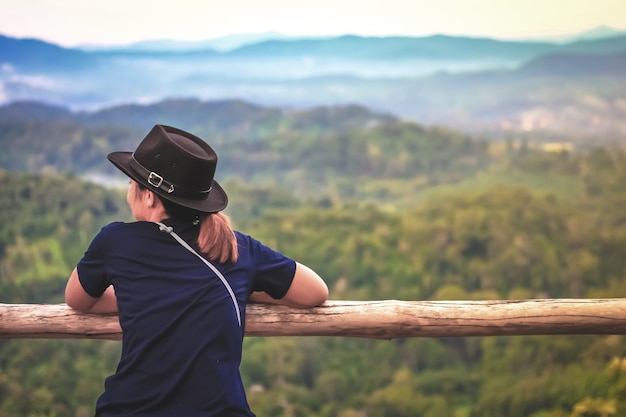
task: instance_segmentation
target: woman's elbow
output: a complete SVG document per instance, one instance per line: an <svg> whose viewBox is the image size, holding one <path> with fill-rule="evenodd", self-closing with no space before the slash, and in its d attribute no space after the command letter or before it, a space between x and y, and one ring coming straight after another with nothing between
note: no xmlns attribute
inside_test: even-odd
<svg viewBox="0 0 626 417"><path fill-rule="evenodd" d="M315 307L320 305L327 301L329 295L329 291L327 286L323 279L319 275L309 268L301 264L297 264L296 273L291 287L286 296L288 301L302 308Z"/></svg>
<svg viewBox="0 0 626 417"><path fill-rule="evenodd" d="M65 303L71 308L83 312L87 312L95 303L97 299L90 296L84 291L79 279L77 269L75 268L70 276L65 289Z"/></svg>
<svg viewBox="0 0 626 417"><path fill-rule="evenodd" d="M326 283L322 281L320 285L312 295L311 300L310 307L318 306L324 304L328 299L329 295L329 291Z"/></svg>
<svg viewBox="0 0 626 417"><path fill-rule="evenodd" d="M83 312L89 312L89 311L95 302L96 299L86 296L80 296L76 294L66 292L65 299L65 303L71 308L78 311Z"/></svg>

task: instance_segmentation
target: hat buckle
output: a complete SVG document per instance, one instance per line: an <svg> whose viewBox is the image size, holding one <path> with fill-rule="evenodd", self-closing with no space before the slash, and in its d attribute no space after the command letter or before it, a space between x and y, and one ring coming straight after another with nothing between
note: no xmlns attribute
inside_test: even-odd
<svg viewBox="0 0 626 417"><path fill-rule="evenodd" d="M163 182L163 177L156 173L152 171L151 171L147 179L148 183L156 188L160 188ZM174 185L170 184L169 188L165 191L170 194L174 192ZM155 178L157 182L152 182L155 181Z"/></svg>

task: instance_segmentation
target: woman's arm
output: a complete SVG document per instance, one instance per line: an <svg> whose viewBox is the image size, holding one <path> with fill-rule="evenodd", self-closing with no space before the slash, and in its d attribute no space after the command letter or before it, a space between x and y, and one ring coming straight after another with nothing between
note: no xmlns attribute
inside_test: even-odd
<svg viewBox="0 0 626 417"><path fill-rule="evenodd" d="M250 302L277 304L300 308L314 307L323 304L328 298L329 291L326 284L320 276L314 271L308 267L297 262L293 280L287 292L283 298L279 299L275 299L264 292L253 292L250 296Z"/></svg>
<svg viewBox="0 0 626 417"><path fill-rule="evenodd" d="M112 313L118 311L117 302L113 286L109 286L100 298L95 298L86 293L80 282L77 269L75 267L68 280L65 292L65 300L67 305L72 308L79 311L91 313Z"/></svg>

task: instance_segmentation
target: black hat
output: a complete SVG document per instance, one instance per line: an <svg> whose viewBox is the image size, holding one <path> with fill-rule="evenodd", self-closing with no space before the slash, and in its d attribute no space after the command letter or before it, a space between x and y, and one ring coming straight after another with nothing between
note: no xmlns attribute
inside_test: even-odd
<svg viewBox="0 0 626 417"><path fill-rule="evenodd" d="M227 206L228 198L224 190L214 179L217 162L217 156L214 150L203 140L185 131L172 127L156 124L138 146L134 153L128 152L114 152L109 154L108 158L114 165L131 178L154 192L158 195L179 205L207 213L221 211Z"/></svg>

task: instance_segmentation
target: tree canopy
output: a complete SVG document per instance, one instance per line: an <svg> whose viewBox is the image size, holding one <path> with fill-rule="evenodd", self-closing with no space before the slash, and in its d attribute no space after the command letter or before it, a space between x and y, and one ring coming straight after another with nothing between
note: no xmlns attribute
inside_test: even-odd
<svg viewBox="0 0 626 417"><path fill-rule="evenodd" d="M216 145L231 202L227 211L236 227L317 270L329 283L331 298L361 300L523 299L537 297L626 297L626 204L626 151L620 147L600 148L585 152L547 152L523 142L493 143L446 130L393 121L382 125L339 132L291 131L264 138L223 137ZM247 338L242 372L252 407L258 415L324 417L338 416L513 417L620 416L626 409L626 338L622 336L523 336L515 337L416 339L380 341L336 337ZM111 220L131 220L122 190L100 186L79 176L102 163L108 149L124 149L134 131L120 127L93 128L65 125L5 125L0 126L0 142L8 144L0 173L0 291L3 303L61 303L66 279L97 230ZM105 377L114 371L120 347L118 342L75 340L7 340L0 342L0 416L90 416ZM40 143L39 153L30 151L45 137L51 144ZM82 165L78 173L63 173Z"/></svg>

